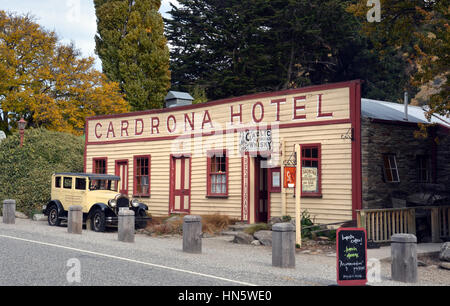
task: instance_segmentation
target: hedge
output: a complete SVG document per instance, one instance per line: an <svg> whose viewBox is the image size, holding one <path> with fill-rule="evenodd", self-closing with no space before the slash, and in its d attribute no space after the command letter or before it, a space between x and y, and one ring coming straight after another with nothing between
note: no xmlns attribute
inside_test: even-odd
<svg viewBox="0 0 450 306"><path fill-rule="evenodd" d="M55 172L83 172L83 164L84 138L65 133L49 131L44 129L27 129L25 132L23 148L19 146L20 142L19 134L16 133L8 137L0 143L0 201L7 199L16 199L16 209L30 216L35 212L42 210L42 205L47 204L50 199L51 187L51 175Z"/></svg>

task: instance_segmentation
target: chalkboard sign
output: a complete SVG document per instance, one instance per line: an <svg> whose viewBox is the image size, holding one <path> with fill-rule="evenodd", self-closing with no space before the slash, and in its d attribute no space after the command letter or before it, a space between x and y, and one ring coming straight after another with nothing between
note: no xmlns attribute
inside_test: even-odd
<svg viewBox="0 0 450 306"><path fill-rule="evenodd" d="M337 230L337 281L339 285L365 285L367 281L367 242L366 237L367 237L365 229L361 228L342 228Z"/></svg>

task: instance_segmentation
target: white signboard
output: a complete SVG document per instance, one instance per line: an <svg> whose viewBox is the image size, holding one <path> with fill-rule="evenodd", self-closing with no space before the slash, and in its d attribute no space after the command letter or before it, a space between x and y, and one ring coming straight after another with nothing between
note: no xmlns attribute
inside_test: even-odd
<svg viewBox="0 0 450 306"><path fill-rule="evenodd" d="M302 188L303 192L318 192L318 183L317 185L318 179L318 172L316 167L302 167Z"/></svg>
<svg viewBox="0 0 450 306"><path fill-rule="evenodd" d="M273 148L272 143L272 135L271 130L248 130L240 132L240 152L271 152Z"/></svg>

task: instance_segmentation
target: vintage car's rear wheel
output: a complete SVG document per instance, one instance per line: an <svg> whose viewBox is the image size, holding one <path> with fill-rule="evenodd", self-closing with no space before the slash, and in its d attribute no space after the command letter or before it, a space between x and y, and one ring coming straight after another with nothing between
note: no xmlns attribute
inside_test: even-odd
<svg viewBox="0 0 450 306"><path fill-rule="evenodd" d="M104 232L106 227L105 214L104 212L99 209L98 209L94 211L91 218L92 230L96 231L97 232Z"/></svg>
<svg viewBox="0 0 450 306"><path fill-rule="evenodd" d="M59 226L61 223L61 221L58 216L58 210L56 206L54 205L53 205L49 208L48 219L48 224L51 226Z"/></svg>

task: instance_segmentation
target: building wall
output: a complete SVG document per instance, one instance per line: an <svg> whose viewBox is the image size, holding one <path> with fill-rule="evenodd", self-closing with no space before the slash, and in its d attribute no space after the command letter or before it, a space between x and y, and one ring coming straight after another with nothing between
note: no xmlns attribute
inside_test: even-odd
<svg viewBox="0 0 450 306"><path fill-rule="evenodd" d="M296 143L302 144L321 143L322 181L322 196L314 198L301 197L301 210L306 210L319 223L327 223L351 220L355 200L353 195L355 167L352 163L355 146L349 136L353 127L351 103L359 103L359 83L350 82L344 84L321 86L311 88L272 93L268 93L192 106L119 115L92 117L86 122L87 132L85 159L85 172L93 172L93 158L107 157L107 174L115 174L115 161L127 159L129 163L128 188L130 198L133 194L133 155L151 155L151 188L150 197L142 198L143 203L148 204L150 212L155 215L169 215L170 167L170 155L188 153L192 156L191 191L191 205L190 213L202 215L216 213L225 214L240 220L243 215L243 158L239 151L239 132L249 129L271 129L274 150L278 151L282 140L286 141L286 152L281 152L284 159L290 156ZM227 197L215 198L207 197L207 150L228 149L227 153L229 166L228 171L229 192ZM248 217L244 220L254 223L254 159L250 157L248 201ZM271 193L270 217L282 216L281 193ZM295 217L295 201L293 189L287 189L286 214ZM279 160L276 153L272 153L272 160ZM272 166L281 166L279 161Z"/></svg>
<svg viewBox="0 0 450 306"><path fill-rule="evenodd" d="M434 148L432 133L429 133L429 137L424 139L415 137L414 132L419 130L418 126L413 124L400 124L376 122L368 118L362 118L362 135L362 200L363 208L385 208L392 207L391 196L406 199L406 196L420 191L423 184L417 181L417 163L416 159L418 155L426 155L432 158ZM438 135L441 143L436 146L436 164L430 168L436 167L436 179L434 183L449 187L450 168L449 139L446 131L442 128L438 128ZM385 181L384 177L383 154L395 154L397 163L400 183L390 183Z"/></svg>

